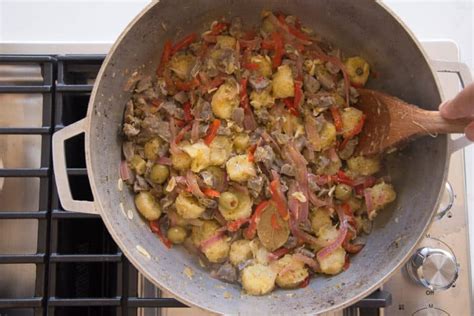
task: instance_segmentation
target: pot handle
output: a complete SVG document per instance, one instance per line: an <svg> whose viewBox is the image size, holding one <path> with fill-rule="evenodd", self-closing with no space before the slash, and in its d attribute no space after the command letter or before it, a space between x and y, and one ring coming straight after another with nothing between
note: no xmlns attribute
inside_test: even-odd
<svg viewBox="0 0 474 316"><path fill-rule="evenodd" d="M92 214L98 214L94 202L88 201L74 200L72 197L67 174L64 142L68 139L85 132L85 127L86 119L82 119L82 120L67 126L60 130L54 133L52 141L52 148L54 172L56 185L59 198L62 206L64 210Z"/></svg>
<svg viewBox="0 0 474 316"><path fill-rule="evenodd" d="M431 63L436 72L443 73L452 73L457 75L461 86L463 88L472 82L472 77L471 72L467 64L460 62L452 61L436 60L432 60ZM464 134L463 136L453 140L449 141L449 151L451 154L463 148L473 144Z"/></svg>

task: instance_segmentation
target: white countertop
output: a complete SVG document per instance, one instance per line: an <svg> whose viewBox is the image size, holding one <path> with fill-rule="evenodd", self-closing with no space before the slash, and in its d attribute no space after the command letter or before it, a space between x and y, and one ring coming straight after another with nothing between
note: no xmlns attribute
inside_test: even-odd
<svg viewBox="0 0 474 316"><path fill-rule="evenodd" d="M0 43L54 43L58 45L66 43L86 43L103 44L112 43L128 23L150 0L0 0ZM474 0L386 0L385 2L412 30L419 39L451 39L458 43L461 53L461 60L467 63L474 69ZM82 52L99 53L91 50L89 45L80 45L75 52ZM19 49L18 45L8 45L8 52ZM100 52L106 52L108 45L103 45ZM6 49L4 44L0 49Z"/></svg>

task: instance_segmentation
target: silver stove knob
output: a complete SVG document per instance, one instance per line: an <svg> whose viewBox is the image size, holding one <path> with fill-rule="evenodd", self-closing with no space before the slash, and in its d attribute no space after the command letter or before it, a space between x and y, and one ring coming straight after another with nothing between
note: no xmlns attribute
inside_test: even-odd
<svg viewBox="0 0 474 316"><path fill-rule="evenodd" d="M410 277L416 282L433 291L440 290L445 290L451 287L457 279L458 275L458 267L456 259L450 252L440 249L424 247L425 248L418 249L407 264L407 270Z"/></svg>

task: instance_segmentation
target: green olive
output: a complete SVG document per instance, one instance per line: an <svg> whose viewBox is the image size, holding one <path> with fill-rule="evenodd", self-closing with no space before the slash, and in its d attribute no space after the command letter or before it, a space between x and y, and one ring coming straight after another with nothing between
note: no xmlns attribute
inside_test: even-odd
<svg viewBox="0 0 474 316"><path fill-rule="evenodd" d="M148 220L155 220L159 218L161 214L161 210L160 206L156 201L152 194L144 191L139 193L135 197L135 204L139 212Z"/></svg>
<svg viewBox="0 0 474 316"><path fill-rule="evenodd" d="M241 153L245 151L249 145L249 135L245 133L239 133L234 139L233 141L234 147L237 152Z"/></svg>
<svg viewBox="0 0 474 316"><path fill-rule="evenodd" d="M239 201L237 196L233 193L229 192L224 192L220 195L219 200L219 205L221 208L233 210L234 209L239 205Z"/></svg>
<svg viewBox="0 0 474 316"><path fill-rule="evenodd" d="M179 152L181 153L172 154L171 158L173 167L178 170L185 170L190 168L192 160L190 156L187 153L183 152Z"/></svg>
<svg viewBox="0 0 474 316"><path fill-rule="evenodd" d="M161 140L158 138L154 138L145 143L144 148L144 152L145 158L149 160L153 160L157 158L158 152L160 148L161 144Z"/></svg>
<svg viewBox="0 0 474 316"><path fill-rule="evenodd" d="M169 175L169 169L166 165L155 164L152 168L150 174L150 180L156 183L160 184L164 183L167 179Z"/></svg>
<svg viewBox="0 0 474 316"><path fill-rule="evenodd" d="M343 201L347 200L351 197L352 193L352 189L349 185L345 184L338 184L335 189L335 196L338 200L342 200Z"/></svg>
<svg viewBox="0 0 474 316"><path fill-rule="evenodd" d="M174 227L170 227L167 232L167 237L171 242L175 244L179 244L183 243L187 236L187 232L186 231L183 227L177 226L172 226Z"/></svg>
<svg viewBox="0 0 474 316"><path fill-rule="evenodd" d="M131 166L132 169L136 171L137 174L142 175L145 173L146 167L146 163L144 159L143 159L138 155L134 155L131 160L130 162Z"/></svg>

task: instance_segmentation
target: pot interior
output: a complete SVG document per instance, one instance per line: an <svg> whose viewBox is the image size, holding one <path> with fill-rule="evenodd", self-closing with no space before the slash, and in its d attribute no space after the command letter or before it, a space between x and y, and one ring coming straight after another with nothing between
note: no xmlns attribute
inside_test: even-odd
<svg viewBox="0 0 474 316"><path fill-rule="evenodd" d="M119 40L103 67L89 107L90 132L86 140L87 161L92 189L103 219L113 237L127 256L151 281L175 294L180 300L220 313L250 313L258 310L261 314L279 313L313 313L343 306L361 298L381 283L409 254L429 223L436 208L439 193L444 183L447 137L426 137L413 142L401 152L393 154L386 161L387 173L391 178L398 194L396 202L377 217L373 230L362 252L352 258L351 266L348 271L330 278L321 276L314 278L307 288L294 290L278 290L268 296L258 297L242 295L240 287L223 283L210 277L199 265L195 258L179 247L167 251L135 211L132 194L125 188L121 193L117 187L119 163L121 159L121 143L120 132L124 107L130 95L122 90L133 71L146 74L152 74L160 58L162 45L165 39L177 39L192 31L201 30L212 21L222 16L241 16L246 25L258 23L261 9L281 11L298 16L301 20L348 55L360 55L368 60L378 77L370 80L369 88L379 89L425 108L434 110L440 102L440 94L430 67L416 43L397 20L379 4L371 0L351 2L340 0L254 1L247 0L239 1L183 0L177 5L175 1L161 1L152 5ZM126 212L130 209L134 215L131 220L121 211L120 202ZM194 272L192 277L183 272L188 267Z"/></svg>

